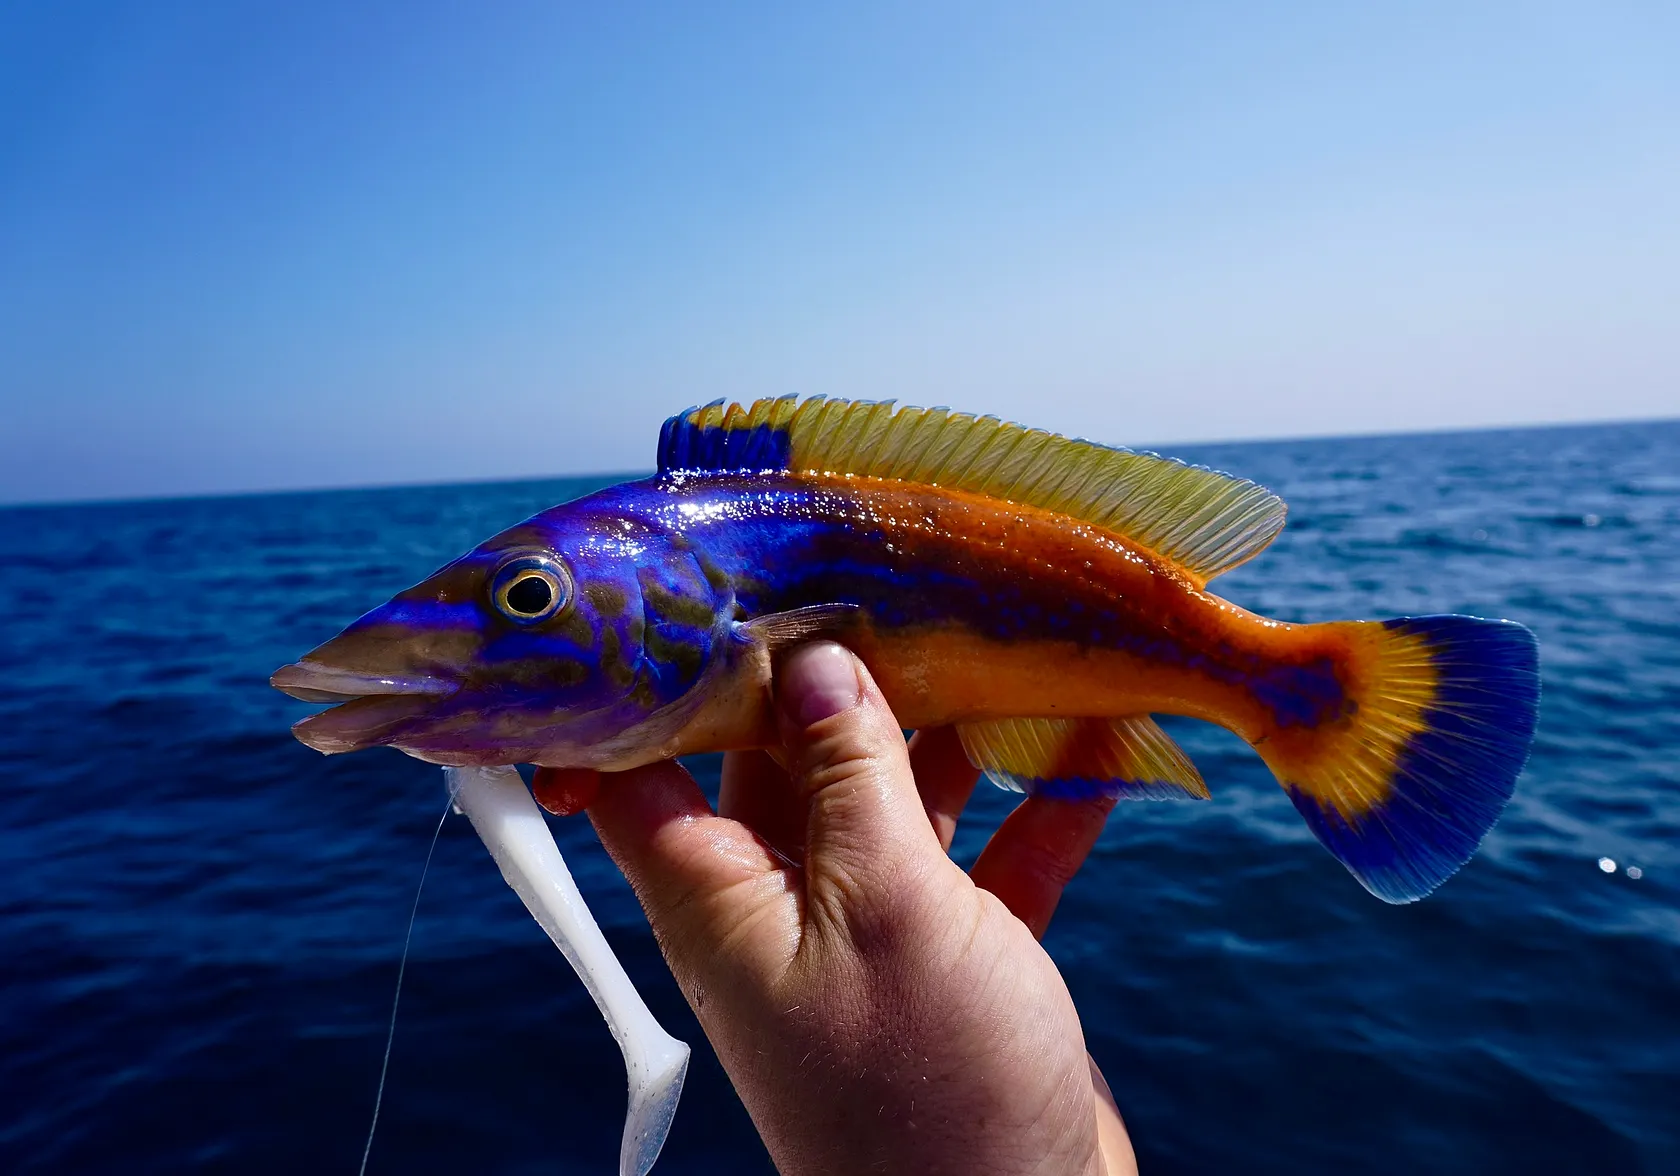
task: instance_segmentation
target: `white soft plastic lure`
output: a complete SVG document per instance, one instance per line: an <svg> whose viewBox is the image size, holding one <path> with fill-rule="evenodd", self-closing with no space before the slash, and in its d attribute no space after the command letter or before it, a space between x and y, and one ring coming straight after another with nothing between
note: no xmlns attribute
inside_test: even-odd
<svg viewBox="0 0 1680 1176"><path fill-rule="evenodd" d="M647 1008L592 917L533 798L514 767L445 768L448 787L457 807L467 816L511 886L575 970L602 1013L623 1054L628 1077L628 1104L619 1162L620 1176L647 1176L664 1143L680 1097L691 1049L665 1032Z"/></svg>

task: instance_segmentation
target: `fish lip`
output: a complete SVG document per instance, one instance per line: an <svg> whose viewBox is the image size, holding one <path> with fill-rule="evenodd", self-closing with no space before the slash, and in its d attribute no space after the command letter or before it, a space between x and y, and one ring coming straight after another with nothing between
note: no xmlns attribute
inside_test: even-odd
<svg viewBox="0 0 1680 1176"><path fill-rule="evenodd" d="M389 694L355 698L298 721L292 728L293 735L305 745L325 754L337 754L391 743L415 721L425 719L435 704L435 698L419 694Z"/></svg>
<svg viewBox="0 0 1680 1176"><path fill-rule="evenodd" d="M341 704L376 696L415 696L439 698L454 694L459 687L457 683L430 675L401 676L364 673L325 665L305 659L281 667L270 676L270 685L291 697L307 702Z"/></svg>

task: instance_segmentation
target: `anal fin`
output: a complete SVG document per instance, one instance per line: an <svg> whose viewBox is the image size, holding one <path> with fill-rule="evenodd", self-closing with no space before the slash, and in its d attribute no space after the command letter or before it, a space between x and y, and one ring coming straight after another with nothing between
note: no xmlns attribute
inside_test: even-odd
<svg viewBox="0 0 1680 1176"><path fill-rule="evenodd" d="M957 732L970 761L1003 789L1071 798L1108 795L1131 799L1209 798L1209 793L1196 768L1177 744L1146 714L1113 719L1017 719L957 724Z"/></svg>

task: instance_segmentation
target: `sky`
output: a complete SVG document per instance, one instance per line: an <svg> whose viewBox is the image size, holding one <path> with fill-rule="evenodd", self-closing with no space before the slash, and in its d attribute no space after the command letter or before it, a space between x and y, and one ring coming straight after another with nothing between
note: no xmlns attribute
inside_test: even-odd
<svg viewBox="0 0 1680 1176"><path fill-rule="evenodd" d="M94 3L0 4L0 503L646 470L662 419L693 403L795 393L948 405L1113 443L1133 445L1680 416L1680 4L1592 2L755 5L503 3Z"/></svg>

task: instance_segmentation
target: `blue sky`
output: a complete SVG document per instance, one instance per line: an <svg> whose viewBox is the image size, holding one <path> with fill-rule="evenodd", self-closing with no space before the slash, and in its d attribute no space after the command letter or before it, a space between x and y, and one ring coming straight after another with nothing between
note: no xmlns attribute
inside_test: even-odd
<svg viewBox="0 0 1680 1176"><path fill-rule="evenodd" d="M0 502L645 469L662 418L692 402L797 392L945 404L1127 444L1680 415L1680 7L1669 3L901 5L804 6L226 3L6 5L0 21Z"/></svg>

